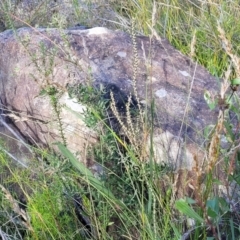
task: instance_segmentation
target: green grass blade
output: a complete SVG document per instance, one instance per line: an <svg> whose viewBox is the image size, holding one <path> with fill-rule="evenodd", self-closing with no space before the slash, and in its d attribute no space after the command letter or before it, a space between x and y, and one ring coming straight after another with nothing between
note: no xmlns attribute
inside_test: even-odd
<svg viewBox="0 0 240 240"><path fill-rule="evenodd" d="M178 199L180 200L176 201L175 206L177 210L178 210L187 216L194 219L199 222L202 223L204 222L204 220L197 212L193 210L191 206L189 206L189 204L185 201L187 200L182 199Z"/></svg>
<svg viewBox="0 0 240 240"><path fill-rule="evenodd" d="M115 198L113 194L107 189L101 181L94 177L94 176L90 170L82 163L76 159L72 153L61 143L57 143L57 145L60 150L65 157L69 159L72 164L83 176L86 180L88 182L103 195L116 204L123 206L122 202L121 202Z"/></svg>

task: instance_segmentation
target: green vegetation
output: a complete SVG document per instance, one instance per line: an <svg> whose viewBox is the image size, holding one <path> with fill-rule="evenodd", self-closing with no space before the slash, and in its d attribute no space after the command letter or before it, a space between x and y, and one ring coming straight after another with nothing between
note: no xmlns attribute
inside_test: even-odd
<svg viewBox="0 0 240 240"><path fill-rule="evenodd" d="M99 131L99 142L89 150L88 155L101 170L97 176L78 160L79 155L69 152L60 116L62 106L57 102L62 90L49 82L47 77L51 75L55 52L50 54L49 62L44 61L45 65L39 65L34 55L31 59L45 78L41 94L49 97L58 122L62 143L56 143L61 153L57 154L51 150L35 149L36 158L28 169L22 169L11 163L4 151L0 151L0 202L0 235L2 239L138 239L148 240L169 239L183 240L214 239L240 239L239 218L238 187L240 183L239 172L239 134L230 119L229 110L233 112L238 123L240 117L239 98L236 93L240 80L239 56L240 6L237 0L200 1L196 0L167 0L163 1L135 0L88 1L81 7L79 2L74 0L68 7L73 14L70 19L56 10L53 15L48 13L55 7L50 0L42 0L24 17L16 11L16 5L19 1L1 0L0 5L0 23L6 28L14 29L20 26L41 26L63 28L79 23L96 27L104 14L113 18L105 21L109 27L130 30L133 18L135 24L132 31L133 49L135 49L135 33L140 33L157 38L165 37L179 50L207 68L213 75L224 79L218 99L212 99L207 91L204 97L211 109L219 108L219 119L214 126L206 126L205 133L209 140L206 150L208 165L203 167L197 166L194 173L196 181L191 182L193 195L185 189L179 197L176 181L177 177L168 166L161 166L154 163L152 140L149 149L149 154L145 154L142 142L139 142L141 132L152 136L153 118L147 121L136 92L126 101L125 112L121 113L116 105L115 96L111 93L106 99L106 87L96 90L90 85L69 86L68 94L87 106L84 117L87 126ZM223 173L225 181L217 179L218 163L221 159ZM224 185L228 191L228 196L223 197L216 190L219 185ZM224 135L229 147L223 149L219 137ZM230 183L236 183L236 192L231 192ZM42 46L41 53L46 56L50 53ZM154 116L154 102L148 114ZM226 88L231 85L230 95L226 95ZM96 4L98 4L98 14L90 15L95 13ZM135 86L136 76L133 76L133 86ZM137 58L132 65L136 66ZM130 105L135 100L135 106Z"/></svg>

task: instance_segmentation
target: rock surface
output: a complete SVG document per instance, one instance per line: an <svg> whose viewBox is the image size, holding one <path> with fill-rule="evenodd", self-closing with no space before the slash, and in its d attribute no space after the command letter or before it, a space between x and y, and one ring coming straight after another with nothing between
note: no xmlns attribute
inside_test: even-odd
<svg viewBox="0 0 240 240"><path fill-rule="evenodd" d="M49 86L55 87L61 91L60 102L67 105L61 114L64 124L63 128L66 133L67 142L70 149L77 151L84 152L88 142L93 143L98 139L95 133L86 128L82 120L75 116L74 111L81 113L85 107L77 104L66 95L66 86L80 83L85 84L91 84L96 87L112 84L118 87L125 95L133 91L133 78L134 74L133 65L134 51L131 37L127 34L120 31L112 31L105 28L94 28L86 30L70 30L60 31L56 29L39 29L21 28L15 32L8 30L0 34L0 97L3 104L2 108L7 109L16 115L20 120L15 123L19 130L33 142L51 143L60 139L57 124L57 120L48 97L40 96L40 91ZM193 155L197 153L198 147L203 141L203 130L207 125L215 122L217 117L215 112L209 110L203 98L205 89L215 94L218 90L218 81L203 68L176 50L164 38L160 41L140 36L136 39L139 65L136 74L136 85L140 100L144 105L149 107L153 98L155 102L156 112L156 130L154 134L156 158L157 162L177 161L178 168L182 167L193 168Z"/></svg>

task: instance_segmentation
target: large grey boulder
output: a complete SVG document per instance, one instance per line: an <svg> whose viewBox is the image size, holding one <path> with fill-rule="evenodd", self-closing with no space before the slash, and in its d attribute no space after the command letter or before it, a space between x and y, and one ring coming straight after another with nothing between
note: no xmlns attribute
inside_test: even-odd
<svg viewBox="0 0 240 240"><path fill-rule="evenodd" d="M0 34L0 96L2 107L23 120L15 123L17 127L23 135L33 142L48 144L60 140L56 117L48 97L40 96L41 89L51 86L60 90L59 100L61 104L68 106L62 108L61 116L63 123L68 145L71 150L85 153L87 145L97 141L96 133L86 127L81 119L74 112L83 113L85 107L68 97L66 89L67 85L81 84L91 84L95 87L104 86L116 86L122 94L127 95L133 91L133 80L134 72L133 63L134 49L131 36L121 31L112 31L105 28L94 28L86 30L69 30L22 28L15 32L8 30ZM136 85L139 98L143 106L150 107L153 98L155 102L155 131L153 136L155 157L156 162L172 162L179 168L192 168L194 164L193 156L202 156L199 152L199 147L204 141L203 133L204 127L215 122L217 117L215 112L209 110L203 96L206 89L216 95L218 88L217 80L202 67L176 50L164 38L160 41L146 37L140 36L136 38L136 43L139 63L136 74ZM147 140L142 142L147 148L149 140Z"/></svg>

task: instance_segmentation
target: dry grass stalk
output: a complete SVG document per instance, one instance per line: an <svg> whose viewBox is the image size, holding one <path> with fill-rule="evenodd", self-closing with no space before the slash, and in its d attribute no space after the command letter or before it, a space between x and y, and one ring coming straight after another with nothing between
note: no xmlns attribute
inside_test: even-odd
<svg viewBox="0 0 240 240"><path fill-rule="evenodd" d="M220 138L224 130L224 116L225 110L220 108L219 111L218 121L214 131L211 138L208 150L207 157L207 166L204 172L204 166L199 166L196 156L194 157L195 163L195 167L193 170L196 174L195 180L189 184L186 178L185 186L187 186L194 190L195 196L198 202L202 203L201 196L197 194L202 192L201 188L203 175L206 174L211 174L215 168L217 163L219 159ZM221 32L220 37L226 47L226 51L230 58L231 58L231 62L228 67L224 75L224 79L221 84L220 95L220 100L225 101L226 97L226 93L229 88L230 84L229 79L232 73L232 63L236 71L240 75L240 61L238 57L232 53L232 49L231 45L225 36L225 33L219 25L218 30ZM195 31L191 44L191 55L193 56L195 49L196 40L195 37L196 32ZM178 181L184 181L183 177L179 175L176 178L174 186L176 186ZM188 194L187 192L184 193Z"/></svg>
<svg viewBox="0 0 240 240"><path fill-rule="evenodd" d="M126 108L127 124L130 132L131 132L133 139L135 139L135 131L132 120L130 110L131 98L132 100L131 93L128 98L128 102L126 104Z"/></svg>
<svg viewBox="0 0 240 240"><path fill-rule="evenodd" d="M220 136L220 135L223 129L223 124L224 114L222 110L220 110L217 124L215 130L211 139L208 151L208 159L207 172L211 172L214 168L216 164L219 157Z"/></svg>
<svg viewBox="0 0 240 240"><path fill-rule="evenodd" d="M17 202L12 196L10 192L2 185L0 183L0 188L4 194L6 199L8 200L12 207L12 210L17 214L22 217L24 221L22 221L22 225L26 227L27 229L31 231L33 230L31 226L31 224L29 218L27 214L24 210L20 208Z"/></svg>
<svg viewBox="0 0 240 240"><path fill-rule="evenodd" d="M219 38L221 39L223 48L229 57L230 57L231 61L225 74L223 82L221 83L220 96L220 101L225 101L226 97L226 93L229 88L230 83L229 79L232 72L232 63L235 70L237 77L240 77L240 58L236 55L233 53L232 46L230 42L227 38L225 32L218 22L218 27L217 27L219 34ZM220 108L219 112L218 121L215 130L211 139L210 145L208 151L208 162L207 171L210 172L214 167L219 157L219 153L220 137L224 129L224 109Z"/></svg>
<svg viewBox="0 0 240 240"><path fill-rule="evenodd" d="M116 104L112 91L110 92L111 102L110 106L113 113L121 127L125 135L127 136L132 144L135 142L132 142L131 141L133 141L133 136L131 131L129 131L129 130L125 124L122 120L120 114L117 109Z"/></svg>
<svg viewBox="0 0 240 240"><path fill-rule="evenodd" d="M152 15L152 28L154 28L155 24L156 26L157 12L156 1L153 2Z"/></svg>
<svg viewBox="0 0 240 240"><path fill-rule="evenodd" d="M196 48L196 30L195 28L191 42L190 49L190 57L193 58L195 57L196 51L195 46Z"/></svg>
<svg viewBox="0 0 240 240"><path fill-rule="evenodd" d="M138 98L138 93L136 84L137 80L137 76L139 63L139 60L137 46L135 30L135 20L133 20L132 27L132 33L131 31L133 46L133 54L134 52L133 61L133 77L132 81L133 89L134 96L137 102L137 105L139 110L140 120L142 124L143 127L144 125L144 116L143 111L141 106L139 96Z"/></svg>
<svg viewBox="0 0 240 240"><path fill-rule="evenodd" d="M141 145L139 139L140 141L139 134L139 130L136 126L138 125L133 122L133 121L130 110L131 98L132 98L131 95L129 96L128 101L126 104L126 124L122 119L118 110L116 106L116 103L112 92L110 92L111 99L111 103L110 106L113 113L121 127L122 130L124 134L128 139L130 141L132 148L133 146L134 151L139 152Z"/></svg>
<svg viewBox="0 0 240 240"><path fill-rule="evenodd" d="M144 160L145 153L144 156L140 156L144 153L142 149L142 145L144 145L140 136L142 136L142 131L144 131L145 125L144 118L144 114L138 94L137 87L137 79L139 60L136 38L134 27L134 21L133 19L131 35L132 33L133 51L133 76L132 80L133 92L134 98L136 99L138 111L139 111L139 116L133 118L131 111L132 95L130 94L126 103L126 121L123 121L117 108L113 93L111 91L110 95L111 99L111 103L110 106L113 113L116 118L122 129L122 130L130 142L134 150L138 155L138 157L142 159L140 161Z"/></svg>
<svg viewBox="0 0 240 240"><path fill-rule="evenodd" d="M240 77L240 58L236 55L233 53L232 49L232 45L228 39L227 38L224 29L221 27L219 22L218 21L218 25L217 29L219 33L219 37L222 41L222 46L225 51L230 58L233 64L235 71L237 75L237 77Z"/></svg>

